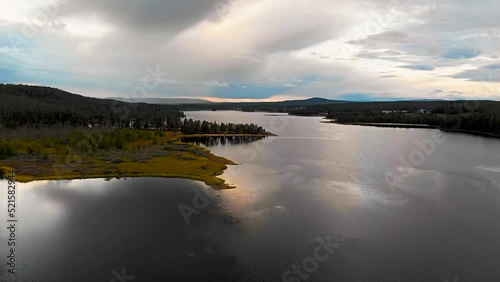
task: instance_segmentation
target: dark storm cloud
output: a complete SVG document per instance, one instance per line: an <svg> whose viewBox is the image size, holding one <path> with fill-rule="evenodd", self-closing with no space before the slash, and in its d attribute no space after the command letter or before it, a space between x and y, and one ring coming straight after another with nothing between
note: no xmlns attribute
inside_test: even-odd
<svg viewBox="0 0 500 282"><path fill-rule="evenodd" d="M169 0L165 1L157 0L68 0L67 4L60 6L61 10L58 16L83 16L83 17L96 15L117 26L132 30L144 32L161 30L173 32L181 30L193 25L204 19L217 20L224 16L231 8L231 0Z"/></svg>

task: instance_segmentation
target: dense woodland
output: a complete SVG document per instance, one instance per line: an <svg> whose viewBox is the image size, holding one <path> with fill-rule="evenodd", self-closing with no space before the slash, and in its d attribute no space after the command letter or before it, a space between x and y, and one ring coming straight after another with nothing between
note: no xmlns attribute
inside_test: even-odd
<svg viewBox="0 0 500 282"><path fill-rule="evenodd" d="M47 87L16 85L0 85L0 160L13 156L18 152L25 152L29 154L40 154L50 149L59 150L68 147L81 151L88 150L89 146L94 150L124 149L131 143L139 141L154 141L163 134L161 130L180 131L185 134L268 134L263 128L253 124L228 124L204 121L182 120L183 113L174 107L163 105L133 104L104 99L90 98Z"/></svg>
<svg viewBox="0 0 500 282"><path fill-rule="evenodd" d="M327 109L320 108L328 111L328 118L334 119L341 123L395 123L426 124L435 126L443 129L458 130L476 131L496 134L500 134L500 103L489 101L437 101L433 102L400 102L343 104L326 106ZM418 113L418 109L425 109L431 113ZM404 111L409 111L406 113L400 112L384 113L381 111Z"/></svg>
<svg viewBox="0 0 500 282"><path fill-rule="evenodd" d="M380 113L388 110L392 111L403 110L407 110L411 113L415 113L420 109L425 109L434 113L446 113L450 114L459 113L464 113L472 111L482 111L486 112L500 108L500 103L491 101L397 101L395 102L354 102L316 105L306 106L290 111L290 114L295 115L301 115L308 116L317 115L321 113L328 113L331 115L339 113L347 113L351 112L366 113Z"/></svg>
<svg viewBox="0 0 500 282"><path fill-rule="evenodd" d="M181 132L185 134L260 134L264 135L269 133L261 127L254 124L243 124L223 123L219 124L216 122L209 122L205 121L201 122L197 120L195 121L191 119L184 119L181 128Z"/></svg>
<svg viewBox="0 0 500 282"><path fill-rule="evenodd" d="M73 94L58 89L47 87L20 85L10 85L0 84L0 127L12 129L25 126L36 128L40 127L61 126L75 127L94 124L123 127L128 127L131 120L138 126L143 125L147 122L161 127L167 119L170 123L164 126L179 127L183 113L173 106L128 103L105 99L91 98Z"/></svg>
<svg viewBox="0 0 500 282"><path fill-rule="evenodd" d="M224 124L187 120L182 121L183 113L171 106L142 104L133 104L104 99L96 99L73 94L57 89L45 87L18 85L0 85L0 160L7 159L20 153L24 153L47 157L47 151L66 151L65 154L75 151L79 153L89 153L98 150L116 150L131 149L131 144L141 141L148 141L157 142L164 133L162 130L181 131L185 134L267 134L264 129L253 124ZM132 150L140 149L132 146Z"/></svg>
<svg viewBox="0 0 500 282"><path fill-rule="evenodd" d="M185 115L175 106L120 102L112 100L91 98L73 94L57 89L46 87L19 85L8 85L0 84L0 128L11 129L22 128L75 127L88 126L93 127L116 128L147 129L156 129L176 131L181 131L186 134L221 134L225 133L232 134L267 134L264 129L253 124L222 124L189 120L180 120ZM8 154L0 146L0 155Z"/></svg>

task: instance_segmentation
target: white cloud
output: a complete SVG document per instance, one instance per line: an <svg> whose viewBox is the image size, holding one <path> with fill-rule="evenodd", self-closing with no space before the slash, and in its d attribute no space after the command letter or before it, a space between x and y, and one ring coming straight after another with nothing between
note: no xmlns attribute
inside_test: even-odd
<svg viewBox="0 0 500 282"><path fill-rule="evenodd" d="M211 82L204 83L208 86L215 87L229 87L229 83L227 82L210 81Z"/></svg>
<svg viewBox="0 0 500 282"><path fill-rule="evenodd" d="M489 89L498 89L498 69L486 69L482 66L499 63L500 33L499 5L492 5L486 0L479 0L474 2L445 0L438 3L425 0L374 1L288 0L226 0L215 6L213 0L131 1L66 0L51 16L49 24L43 25L35 37L26 39L17 54L6 34L20 34L36 13L43 11L45 6L36 0L20 0L10 3L0 2L0 43L2 59L19 69L11 70L18 81L29 81L61 87L83 90L87 87L89 93L125 93L144 76L146 67L160 65L163 71L169 74L169 82L155 90L155 94L175 96L227 96L225 89L235 85L233 94L246 98L281 95L285 91L290 96L322 96L334 98L351 93L369 93L375 96L406 97L424 98L435 94L435 88L459 97L474 97L485 82L490 85ZM29 76L42 70L47 73L43 76ZM484 74L494 78L483 82ZM488 95L499 95L491 90Z"/></svg>

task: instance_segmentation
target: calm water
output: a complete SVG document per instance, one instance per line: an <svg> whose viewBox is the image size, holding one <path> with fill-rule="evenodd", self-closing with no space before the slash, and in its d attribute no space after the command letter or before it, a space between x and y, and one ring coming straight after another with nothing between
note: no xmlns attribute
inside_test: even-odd
<svg viewBox="0 0 500 282"><path fill-rule="evenodd" d="M215 153L241 164L229 168L222 177L238 187L233 190L213 191L202 183L186 180L149 178L105 181L101 180L42 182L18 185L18 191L17 272L15 276L6 274L6 183L1 181L0 210L0 281L117 281L122 269L136 281L446 281L500 281L500 167L499 140L423 129L392 129L325 124L318 118L282 117L259 113L221 112L188 112L188 117L220 122L252 122L263 126L280 136L249 143L217 145L208 147ZM179 209L179 204L195 209L187 224Z"/></svg>

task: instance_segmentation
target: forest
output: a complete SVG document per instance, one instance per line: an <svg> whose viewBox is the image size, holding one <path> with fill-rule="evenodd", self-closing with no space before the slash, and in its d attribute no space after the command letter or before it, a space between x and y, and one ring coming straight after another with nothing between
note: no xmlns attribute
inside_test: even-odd
<svg viewBox="0 0 500 282"><path fill-rule="evenodd" d="M348 104L328 106L328 118L336 120L339 123L394 123L425 124L435 126L442 129L483 132L498 135L500 134L500 103L491 101L440 101L438 102L410 102L376 103ZM425 109L429 113L418 113L419 109Z"/></svg>
<svg viewBox="0 0 500 282"><path fill-rule="evenodd" d="M219 124L215 122L200 121L191 119L184 119L180 129L183 134L249 134L264 135L269 134L266 130L261 127L254 124L243 124L223 123Z"/></svg>
<svg viewBox="0 0 500 282"><path fill-rule="evenodd" d="M171 127L178 127L181 119L184 115L177 108L166 105L156 105L136 103L128 103L105 99L90 98L49 87L5 84L0 84L0 127L12 129L24 126L34 128L56 126L66 126L70 127L85 126L92 124L104 125L118 127L128 127L131 121L142 121L135 124L143 125L147 121L158 126L168 119Z"/></svg>
<svg viewBox="0 0 500 282"><path fill-rule="evenodd" d="M79 127L108 128L122 128L179 131L185 134L268 134L263 128L253 124L229 124L203 121L181 120L184 115L176 106L121 102L107 99L91 98L69 93L58 89L47 87L20 85L10 85L0 84L0 128L11 130L22 128L41 128L62 127L75 128ZM10 154L0 146L0 157Z"/></svg>
<svg viewBox="0 0 500 282"><path fill-rule="evenodd" d="M379 113L383 111L398 111L406 110L411 113L415 113L420 109L425 109L434 113L446 113L450 114L457 113L462 113L474 111L481 111L488 112L500 110L500 103L492 101L464 101L448 101L439 100L435 101L404 101L382 102L353 102L304 106L300 108L289 111L289 114L301 116L313 116L322 113L327 113L332 114L353 112L362 113Z"/></svg>
<svg viewBox="0 0 500 282"><path fill-rule="evenodd" d="M184 113L180 110L220 110L235 109L245 111L287 112L292 115L307 116L322 115L341 123L397 123L426 124L446 129L475 131L500 134L500 103L493 101L407 101L385 102L350 102L315 98L304 100L258 103L216 103L201 105L159 105L139 103L129 103L105 99L90 98L49 87L5 84L0 84L0 129L65 127L71 128L85 126L93 127L145 129L180 131L186 134L267 134L264 129L252 124L221 124L183 119ZM0 155L9 154L4 149L0 148ZM424 108L428 113L417 113Z"/></svg>

